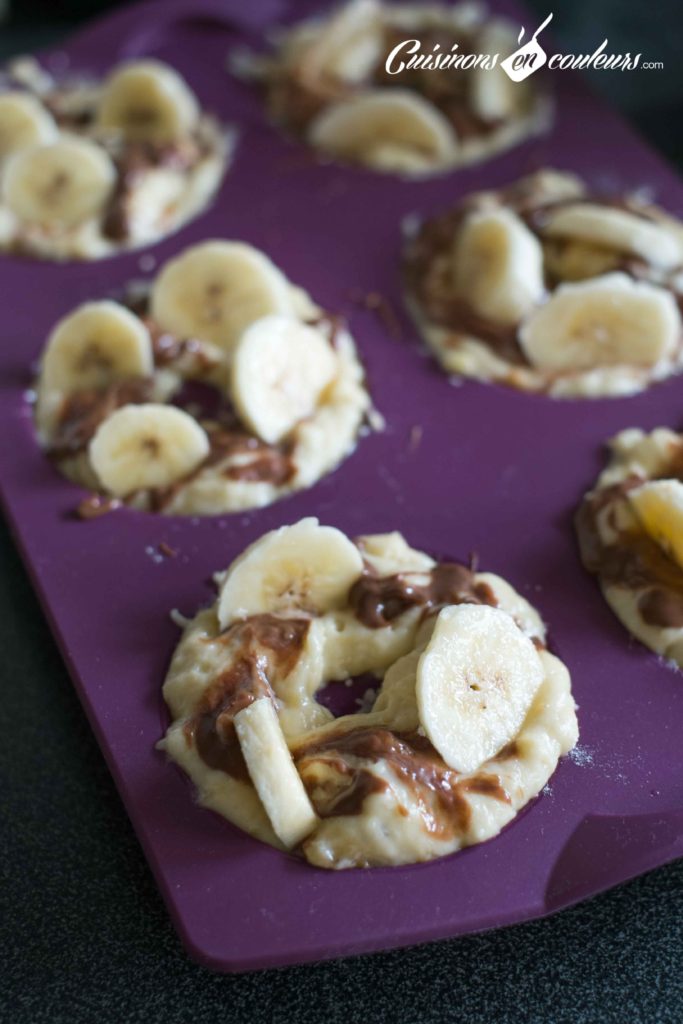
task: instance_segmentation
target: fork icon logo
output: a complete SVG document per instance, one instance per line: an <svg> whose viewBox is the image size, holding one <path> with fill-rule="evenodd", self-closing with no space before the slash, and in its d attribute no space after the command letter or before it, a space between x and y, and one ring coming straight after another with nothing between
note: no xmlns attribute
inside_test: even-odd
<svg viewBox="0 0 683 1024"><path fill-rule="evenodd" d="M553 18L552 12L542 23L528 42L521 46L503 61L500 65L512 81L519 82L525 79L545 65L547 61L547 54L538 41L537 37L543 31ZM522 26L517 42L521 44L524 35L524 29Z"/></svg>

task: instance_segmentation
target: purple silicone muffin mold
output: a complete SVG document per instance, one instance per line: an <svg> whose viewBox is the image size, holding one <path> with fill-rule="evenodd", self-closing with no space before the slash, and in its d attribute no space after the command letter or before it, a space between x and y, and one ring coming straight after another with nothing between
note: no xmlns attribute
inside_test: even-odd
<svg viewBox="0 0 683 1024"><path fill-rule="evenodd" d="M1 258L0 278L7 303L2 352L2 498L11 526L76 686L178 930L193 956L218 970L246 970L392 947L457 935L544 915L683 854L683 775L680 770L683 687L680 675L630 639L579 562L572 526L573 509L601 468L603 441L626 426L680 425L683 380L672 379L632 398L561 402L470 382L449 382L423 350L402 306L399 263L402 218L440 210L471 189L500 185L542 165L572 170L618 188L653 186L658 200L678 216L683 212L683 187L675 175L569 73L557 75L557 117L552 131L480 166L412 185L367 171L321 163L266 123L258 94L223 72L228 48L249 41L285 10L285 3L230 0L155 2L125 9L86 29L52 59L97 72L126 57L150 54L176 65L207 108L242 126L232 171L211 207L172 237L147 250L91 264L49 264ZM497 839L433 863L397 868L325 873L259 843L193 803L191 786L154 748L166 723L159 690L179 633L167 615L172 606L190 614L211 599L209 576L267 530L310 514L351 534L400 529L415 547L463 559L476 549L482 568L502 574L535 603L550 626L552 644L571 670L581 725L580 746L562 762L545 791ZM262 248L327 308L348 315L386 431L366 438L343 466L310 489L260 511L199 520L158 517L126 509L83 524L69 515L81 493L45 461L34 439L29 403L30 370L54 321L81 301L114 293L145 268L206 237L241 238ZM403 337L395 338L376 314L350 301L352 290L383 295L397 315Z"/></svg>

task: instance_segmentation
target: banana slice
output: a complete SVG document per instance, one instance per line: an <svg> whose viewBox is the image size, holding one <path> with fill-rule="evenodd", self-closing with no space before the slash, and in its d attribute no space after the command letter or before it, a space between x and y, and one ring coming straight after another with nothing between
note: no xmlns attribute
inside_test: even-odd
<svg viewBox="0 0 683 1024"><path fill-rule="evenodd" d="M457 235L453 255L453 277L455 290L481 315L504 324L515 324L538 303L544 294L543 261L543 250L537 238L511 210L500 208L473 214L467 218Z"/></svg>
<svg viewBox="0 0 683 1024"><path fill-rule="evenodd" d="M543 666L534 646L505 611L489 606L461 605L444 608L438 616L433 634L418 663L416 683L416 691L420 721L427 736L449 766L462 774L474 771L516 736L544 677Z"/></svg>
<svg viewBox="0 0 683 1024"><path fill-rule="evenodd" d="M172 67L155 60L134 61L116 69L106 83L98 115L98 126L105 131L111 130L121 134L126 140L170 143L190 133L199 118L199 108L196 98L183 79Z"/></svg>
<svg viewBox="0 0 683 1024"><path fill-rule="evenodd" d="M276 711L270 698L264 697L258 699L237 713L234 719L234 725L250 777L276 834L287 848L293 847L308 835L315 827L318 820L292 758L283 734Z"/></svg>
<svg viewBox="0 0 683 1024"><path fill-rule="evenodd" d="M569 238L592 243L601 247L633 254L662 269L671 269L680 264L683 258L683 252L679 240L662 226L624 210L585 203L575 203L562 208L551 214L543 230L544 234L550 237Z"/></svg>
<svg viewBox="0 0 683 1024"><path fill-rule="evenodd" d="M8 206L22 221L48 225L74 226L100 213L110 196L116 179L116 171L112 161L102 148L85 140L65 138L55 142L18 151L8 159L3 181L3 195Z"/></svg>
<svg viewBox="0 0 683 1024"><path fill-rule="evenodd" d="M153 353L149 332L141 320L126 308L113 301L98 301L83 304L56 325L49 337L41 364L41 389L58 391L66 394L81 390L100 389L118 379L151 375L153 371Z"/></svg>
<svg viewBox="0 0 683 1024"><path fill-rule="evenodd" d="M309 128L309 141L313 146L341 157L371 162L376 148L382 153L389 147L412 151L436 164L443 162L452 154L456 141L452 127L445 117L430 103L411 91L392 88L363 91L360 95L332 105L316 117Z"/></svg>
<svg viewBox="0 0 683 1024"><path fill-rule="evenodd" d="M383 38L380 8L376 0L353 0L344 5L327 23L306 50L301 61L302 70L307 77L333 76L345 82L356 84L365 80L380 60L383 50Z"/></svg>
<svg viewBox="0 0 683 1024"><path fill-rule="evenodd" d="M89 445L89 457L98 479L106 490L118 497L125 497L138 490L168 486L188 475L202 462L209 452L209 442L206 433L190 415L178 408L160 404L148 403L124 406L117 410L100 425Z"/></svg>
<svg viewBox="0 0 683 1024"><path fill-rule="evenodd" d="M644 282L637 282L623 273L615 273L587 281L561 285L546 303L530 316L520 329L519 340L526 355L534 366L552 371L577 370L620 364L650 366L670 356L680 340L681 318L674 299L668 291Z"/></svg>
<svg viewBox="0 0 683 1024"><path fill-rule="evenodd" d="M362 573L363 565L360 551L340 530L327 526L321 526L316 518L305 518L295 524L277 529L266 534L245 550L224 575L218 603L218 620L223 629L234 620L261 613L307 612L321 614L343 603L351 586Z"/></svg>
<svg viewBox="0 0 683 1024"><path fill-rule="evenodd" d="M331 346L318 331L290 318L272 314L255 322L242 335L235 348L231 372L231 395L238 412L247 426L266 442L275 443L287 434L295 424L313 412L322 393L334 377L337 369L337 361Z"/></svg>
<svg viewBox="0 0 683 1024"><path fill-rule="evenodd" d="M187 249L178 257L166 263L154 283L151 298L151 314L162 327L181 338L195 337L213 343L229 353L245 329L255 321L270 314L290 315L292 311L291 291L284 275L261 251L241 242L208 241Z"/></svg>
<svg viewBox="0 0 683 1024"><path fill-rule="evenodd" d="M0 95L0 160L3 160L12 153L34 146L51 142L58 137L58 129L54 120L45 107L34 97L29 94L20 92L10 92Z"/></svg>
<svg viewBox="0 0 683 1024"><path fill-rule="evenodd" d="M473 111L485 121L492 122L509 118L515 112L519 90L519 83L513 83L501 65L502 60L514 50L516 43L515 36L503 25L494 22L484 27L477 41L477 51L482 54L499 55L500 59L493 68L483 68L479 66L473 68L469 80L469 96Z"/></svg>
<svg viewBox="0 0 683 1024"><path fill-rule="evenodd" d="M628 493L629 500L646 532L683 568L683 483L673 479L648 482Z"/></svg>

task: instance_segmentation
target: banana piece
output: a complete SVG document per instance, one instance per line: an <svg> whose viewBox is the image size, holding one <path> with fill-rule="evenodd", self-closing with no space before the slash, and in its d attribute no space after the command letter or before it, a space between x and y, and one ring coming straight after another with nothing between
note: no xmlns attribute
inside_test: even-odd
<svg viewBox="0 0 683 1024"><path fill-rule="evenodd" d="M242 335L235 348L231 370L231 397L244 423L267 443L277 443L301 420L313 412L323 392L336 375L337 359L329 343L318 331L293 319L277 315L271 315L256 321Z"/></svg>
<svg viewBox="0 0 683 1024"><path fill-rule="evenodd" d="M353 0L342 6L314 38L301 57L301 70L306 77L314 78L331 76L351 84L357 84L365 80L380 60L383 50L383 37L380 7L376 0Z"/></svg>
<svg viewBox="0 0 683 1024"><path fill-rule="evenodd" d="M291 291L286 277L262 252L242 242L208 241L187 249L178 257L166 263L154 283L151 296L151 312L154 319L164 328L180 338L194 337L213 343L226 352L230 353L238 339L251 323L270 314L292 315Z"/></svg>
<svg viewBox="0 0 683 1024"><path fill-rule="evenodd" d="M31 94L16 91L0 94L0 160L5 160L10 154L33 146L51 142L58 137L58 128L53 118L44 106Z"/></svg>
<svg viewBox="0 0 683 1024"><path fill-rule="evenodd" d="M628 493L629 501L646 532L683 568L683 483L676 479L650 481Z"/></svg>
<svg viewBox="0 0 683 1024"><path fill-rule="evenodd" d="M140 60L118 67L107 80L98 114L98 127L104 131L114 131L129 141L149 141L160 144L173 142L187 135L194 128L199 116L199 107L196 98L183 79L172 67L155 60Z"/></svg>
<svg viewBox="0 0 683 1024"><path fill-rule="evenodd" d="M481 315L504 324L516 324L537 304L544 294L543 251L540 242L515 213L505 208L497 208L470 215L459 230L454 245L452 266L455 291Z"/></svg>
<svg viewBox="0 0 683 1024"><path fill-rule="evenodd" d="M515 48L515 38L508 28L498 23L494 22L484 27L477 40L477 52L490 55L498 54L501 60L492 68L486 69L478 66L472 69L469 81L469 97L474 113L485 121L492 122L509 118L515 111L520 88L519 83L513 83L500 64Z"/></svg>
<svg viewBox="0 0 683 1024"><path fill-rule="evenodd" d="M620 365L651 366L670 356L680 340L681 318L674 299L668 291L644 282L637 282L623 273L614 273L584 282L564 284L558 287L549 300L528 318L519 331L519 342L532 365L552 371L583 370L599 366Z"/></svg>
<svg viewBox="0 0 683 1024"><path fill-rule="evenodd" d="M416 681L416 692L420 722L428 738L450 767L461 773L472 772L494 755L517 735L544 676L542 663L532 642L505 611L489 606L461 605L446 607L439 613L433 633L418 663Z"/></svg>
<svg viewBox="0 0 683 1024"><path fill-rule="evenodd" d="M633 254L662 269L672 269L683 261L683 250L678 239L662 226L624 210L585 203L573 203L551 214L543 229L543 234L549 237L568 238L590 243L609 249Z"/></svg>
<svg viewBox="0 0 683 1024"><path fill-rule="evenodd" d="M430 103L411 91L397 88L365 90L359 95L332 105L317 116L310 125L308 139L313 146L341 157L372 163L374 150L385 153L387 149L406 150L424 158L426 165L444 163L452 153L456 143L454 131L445 117Z"/></svg>
<svg viewBox="0 0 683 1024"><path fill-rule="evenodd" d="M317 519L311 517L267 533L244 551L223 576L218 603L218 617L221 628L226 628L232 621L255 614L301 612L320 614L339 606L346 600L350 587L362 573L363 563L359 549L338 529L320 525Z"/></svg>
<svg viewBox="0 0 683 1024"><path fill-rule="evenodd" d="M59 322L49 336L41 366L41 390L56 391L66 394L81 390L101 389L116 380L125 378L151 376L154 367L152 347L149 331L141 320L126 308L113 301L98 301L83 304Z"/></svg>
<svg viewBox="0 0 683 1024"><path fill-rule="evenodd" d="M117 497L125 497L138 490L168 486L188 475L202 462L209 452L209 442L205 431L191 416L179 408L161 404L148 403L124 406L113 413L100 426L89 444L89 458L102 487Z"/></svg>
<svg viewBox="0 0 683 1024"><path fill-rule="evenodd" d="M8 207L22 220L30 223L71 227L99 214L109 198L115 183L116 171L113 162L101 147L81 139L63 138L58 141L21 150L9 157L3 179L3 196Z"/></svg>
<svg viewBox="0 0 683 1024"><path fill-rule="evenodd" d="M250 777L276 834L287 848L293 848L316 827L318 820L295 765L284 737L274 705L268 696L258 699L237 713L234 719L234 725Z"/></svg>

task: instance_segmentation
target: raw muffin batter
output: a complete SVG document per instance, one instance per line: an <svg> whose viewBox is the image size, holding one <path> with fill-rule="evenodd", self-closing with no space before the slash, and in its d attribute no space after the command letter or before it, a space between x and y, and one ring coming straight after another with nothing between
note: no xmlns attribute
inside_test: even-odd
<svg viewBox="0 0 683 1024"><path fill-rule="evenodd" d="M679 221L634 196L595 195L575 176L545 170L503 189L472 194L456 207L423 223L406 243L405 272L409 305L421 332L446 372L559 396L588 397L631 394L680 371L683 366L681 307L683 300L683 229Z"/></svg>
<svg viewBox="0 0 683 1024"><path fill-rule="evenodd" d="M545 647L545 630L537 612L504 580L490 573L476 573L460 563L440 563L409 547L399 533L360 537L354 543L339 531L307 519L264 535L216 578L219 590L216 602L187 623L165 679L164 696L174 720L160 746L193 778L200 801L264 842L296 851L316 866L336 869L426 861L495 836L548 781L559 760L577 741L577 724L568 671ZM315 697L325 684L366 673L383 681L371 711L335 718Z"/></svg>
<svg viewBox="0 0 683 1024"><path fill-rule="evenodd" d="M344 161L363 164L377 171L410 176L424 176L485 159L545 127L550 109L535 79L514 84L499 65L517 46L517 30L501 18L489 16L482 5L383 4L374 0L352 0L328 17L304 22L276 37L273 56L235 61L237 71L263 82L269 114L282 128L303 139L319 152ZM455 62L429 70L424 59L437 57ZM500 60L489 68L496 54Z"/></svg>
<svg viewBox="0 0 683 1024"><path fill-rule="evenodd" d="M58 323L48 339L37 384L36 421L40 443L65 476L104 497L106 504L86 502L84 512L111 507L111 501L166 514L209 515L267 505L286 494L312 485L352 451L364 419L372 410L352 338L338 319L325 314L261 252L241 242L212 241L189 248L162 268L148 294L128 307L111 301L86 303Z"/></svg>
<svg viewBox="0 0 683 1024"><path fill-rule="evenodd" d="M648 434L635 428L621 432L610 443L611 458L593 490L586 495L577 515L576 522L583 563L590 572L596 574L607 602L629 631L651 649L683 666L683 437L666 428L659 428Z"/></svg>
<svg viewBox="0 0 683 1024"><path fill-rule="evenodd" d="M232 138L214 118L201 110L197 99L181 76L171 67L156 60L139 60L116 66L103 83L77 79L56 81L31 61L17 62L5 77L0 94L0 249L46 259L94 259L157 241L199 213L208 204L221 181L232 149Z"/></svg>

